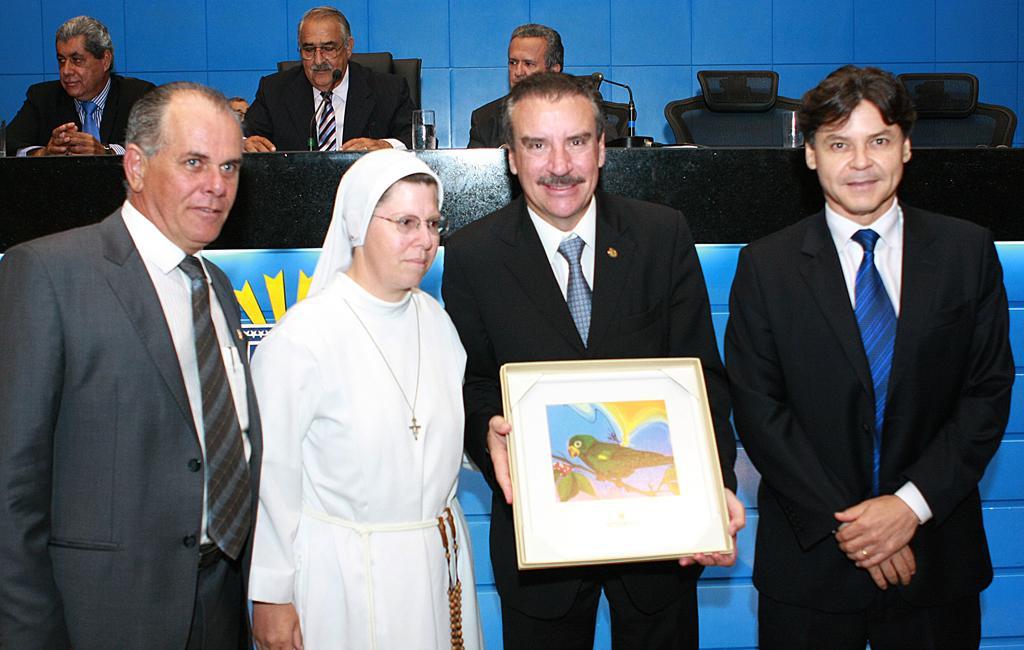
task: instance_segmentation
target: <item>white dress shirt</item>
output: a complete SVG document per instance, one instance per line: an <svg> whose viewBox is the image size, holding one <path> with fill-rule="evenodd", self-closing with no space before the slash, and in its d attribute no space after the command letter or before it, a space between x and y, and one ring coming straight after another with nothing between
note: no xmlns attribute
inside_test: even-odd
<svg viewBox="0 0 1024 650"><path fill-rule="evenodd" d="M893 203L885 213L866 227L839 214L826 205L825 212L826 222L838 254L852 306L856 306L855 286L857 273L864 256L864 248L851 237L860 230L868 228L879 234L874 256L875 264L896 315L899 316L900 308L903 250L903 233L904 217L897 200L893 198ZM912 509L922 524L932 519L932 511L923 496L913 482L907 481L895 494Z"/></svg>
<svg viewBox="0 0 1024 650"><path fill-rule="evenodd" d="M559 244L575 235L585 243L581 256L581 265L584 277L592 291L594 287L594 268L596 237L596 200L592 197L589 205L581 219L570 232L564 232L545 221L531 209L527 208L529 216L536 230L544 251L563 296L567 297L569 269L569 263L558 251Z"/></svg>
<svg viewBox="0 0 1024 650"><path fill-rule="evenodd" d="M175 349L184 381L200 445L205 458L205 435L202 409L200 380L195 349L190 278L178 267L186 254L130 203L126 200L122 207L122 217L156 290ZM211 315L217 336L242 433L244 451L247 461L252 452L248 434L249 425L245 373L220 303L211 287L210 292ZM201 538L204 543L211 541L207 535L207 498L209 474L205 473ZM203 462L204 471L208 473L208 463ZM206 262L197 254L204 267ZM210 282L207 272L208 288Z"/></svg>
<svg viewBox="0 0 1024 650"><path fill-rule="evenodd" d="M344 143L343 139L345 115L350 82L350 77L348 73L348 66L346 66L345 73L341 81L331 92L331 101L334 111L336 127L335 144L335 150L340 150ZM322 113L321 104L323 99L320 90L314 87L312 89L316 124L318 125ZM382 139L390 144L393 148L402 150L406 149L405 145L399 140L391 138ZM318 143L314 143L315 148Z"/></svg>

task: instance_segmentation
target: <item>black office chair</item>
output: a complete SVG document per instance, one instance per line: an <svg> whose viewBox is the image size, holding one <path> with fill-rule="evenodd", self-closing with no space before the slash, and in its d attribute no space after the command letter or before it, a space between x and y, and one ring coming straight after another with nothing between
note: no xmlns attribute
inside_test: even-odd
<svg viewBox="0 0 1024 650"><path fill-rule="evenodd" d="M673 131L677 144L696 144L720 147L784 147L783 135L785 128L800 105L799 100L778 96L778 73L766 70L755 71L701 70L697 74L702 93L691 98L669 102L665 107L664 114Z"/></svg>
<svg viewBox="0 0 1024 650"><path fill-rule="evenodd" d="M391 52L375 52L373 53L355 53L351 54L351 60L375 72L395 74L405 79L408 84L411 98L417 108L421 106L421 76L422 60L418 58L393 59ZM294 60L292 61L282 61L277 64L278 71L283 71L299 65L301 61Z"/></svg>
<svg viewBox="0 0 1024 650"><path fill-rule="evenodd" d="M1017 122L1016 114L1008 107L978 102L979 86L977 78L973 75L965 73L907 73L898 75L899 80L909 92L917 111L917 121L910 136L914 147L942 147L946 148L992 146L1011 146Z"/></svg>

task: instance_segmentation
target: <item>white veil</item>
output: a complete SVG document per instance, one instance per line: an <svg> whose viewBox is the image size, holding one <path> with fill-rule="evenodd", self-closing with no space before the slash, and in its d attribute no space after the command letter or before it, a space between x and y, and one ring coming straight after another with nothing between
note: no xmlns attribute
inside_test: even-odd
<svg viewBox="0 0 1024 650"><path fill-rule="evenodd" d="M337 272L345 272L351 265L353 247L362 246L374 210L382 195L398 180L414 174L426 174L434 178L437 184L438 211L442 207L443 191L440 180L434 172L411 152L389 149L381 149L362 155L343 175L338 187L332 218L311 283L307 297L313 296L325 287Z"/></svg>

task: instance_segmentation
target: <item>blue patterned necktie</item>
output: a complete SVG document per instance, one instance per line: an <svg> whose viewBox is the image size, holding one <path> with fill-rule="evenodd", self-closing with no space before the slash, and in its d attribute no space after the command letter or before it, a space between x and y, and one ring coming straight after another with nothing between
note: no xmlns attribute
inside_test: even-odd
<svg viewBox="0 0 1024 650"><path fill-rule="evenodd" d="M178 267L190 278L196 355L200 381L207 473L208 535L226 555L235 560L239 557L251 527L249 471L245 460L241 431L228 381L220 347L211 317L210 294L205 273L198 258L187 255Z"/></svg>
<svg viewBox="0 0 1024 650"><path fill-rule="evenodd" d="M332 151L336 149L336 126L335 115L330 91L322 91L321 95L323 99L323 107L318 128L318 151Z"/></svg>
<svg viewBox="0 0 1024 650"><path fill-rule="evenodd" d="M587 345L591 315L592 293L584 277L580 260L585 243L578 236L574 235L569 239L562 241L558 248L558 252L567 260L569 267L569 274L566 301L577 329L585 346Z"/></svg>
<svg viewBox="0 0 1024 650"><path fill-rule="evenodd" d="M855 312L866 356L870 367L875 396L875 422L873 442L872 496L878 496L879 490L881 433L883 429L884 414L895 339L897 318L874 261L875 246L879 238L878 232L868 229L861 229L851 238L864 248L864 256L856 275L855 288Z"/></svg>
<svg viewBox="0 0 1024 650"><path fill-rule="evenodd" d="M91 135L98 141L100 140L99 128L94 116L98 107L92 100L86 100L81 102L84 115L83 122L83 129L84 133Z"/></svg>

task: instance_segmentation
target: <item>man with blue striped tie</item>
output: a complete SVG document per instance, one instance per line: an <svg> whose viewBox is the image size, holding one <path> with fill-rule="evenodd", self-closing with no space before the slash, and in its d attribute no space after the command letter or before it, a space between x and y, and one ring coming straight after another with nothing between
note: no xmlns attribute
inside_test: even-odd
<svg viewBox="0 0 1024 650"><path fill-rule="evenodd" d="M973 224L913 208L896 199L904 165L911 157L910 134L916 115L907 91L887 71L844 65L805 95L799 116L808 167L816 171L825 196L825 209L742 250L732 290L725 354L733 391L736 429L749 456L762 475L754 580L759 592L759 640L761 648L816 648L977 647L980 639L979 594L993 577L982 521L978 483L999 444L1007 423L1014 369L1008 338L1008 305L991 233Z"/></svg>
<svg viewBox="0 0 1024 650"><path fill-rule="evenodd" d="M86 16L77 16L66 21L56 30L56 52L60 80L37 83L29 87L24 104L7 129L8 155L15 156L124 154L123 145L129 113L134 103L155 86L148 81L112 74L114 66L114 49L108 30L99 20Z"/></svg>

